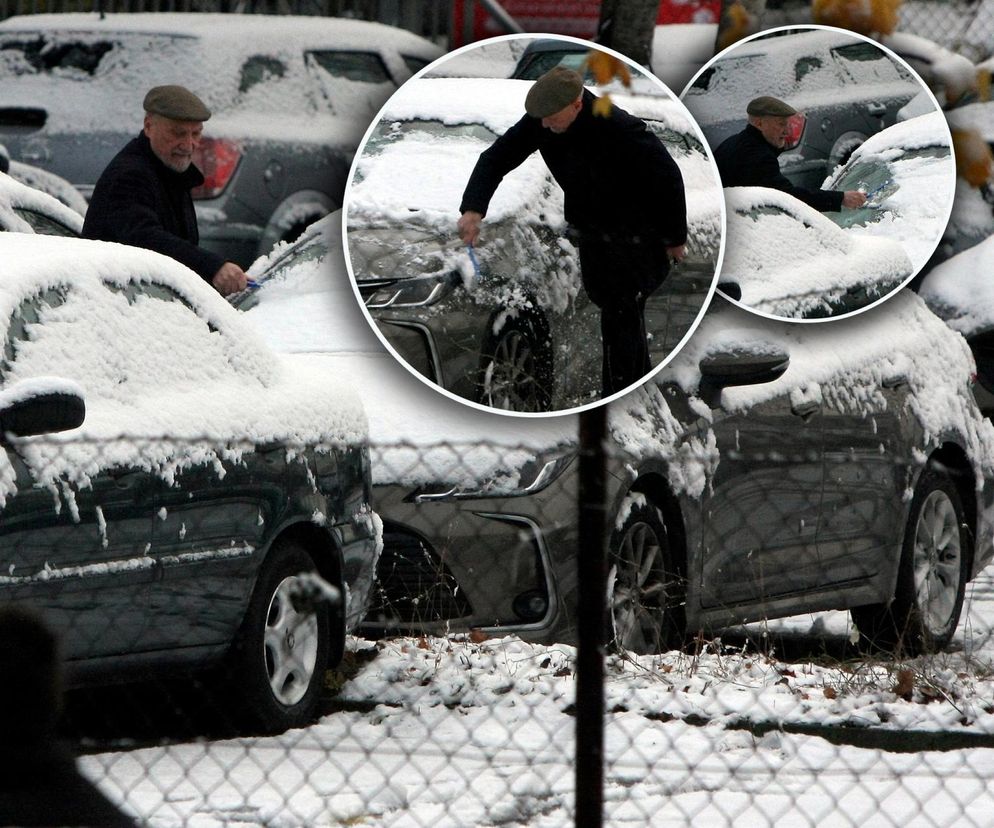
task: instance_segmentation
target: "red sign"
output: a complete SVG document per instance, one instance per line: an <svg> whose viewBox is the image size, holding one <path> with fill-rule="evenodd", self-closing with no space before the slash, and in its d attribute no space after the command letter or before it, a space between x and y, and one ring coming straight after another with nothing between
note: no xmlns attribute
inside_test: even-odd
<svg viewBox="0 0 994 828"><path fill-rule="evenodd" d="M502 0L501 7L527 32L560 34L589 39L595 35L600 17L600 2L596 0ZM452 49L470 42L508 33L506 29L488 13L480 0L453 0ZM720 12L720 0L660 0L658 23L716 23Z"/></svg>

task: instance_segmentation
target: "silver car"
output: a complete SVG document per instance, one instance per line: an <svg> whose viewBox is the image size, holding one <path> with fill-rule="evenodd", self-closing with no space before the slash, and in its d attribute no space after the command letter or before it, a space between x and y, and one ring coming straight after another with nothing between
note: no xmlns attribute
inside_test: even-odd
<svg viewBox="0 0 994 828"><path fill-rule="evenodd" d="M143 96L152 85L180 82L200 95L213 111L196 162L205 175L205 184L194 192L203 246L245 266L279 240L291 239L316 218L340 206L349 164L368 122L399 83L441 54L440 48L408 32L378 24L343 19L166 13L106 15L86 14L38 15L11 18L0 23L0 137L13 159L36 164L67 179L88 196L105 165L141 129Z"/></svg>

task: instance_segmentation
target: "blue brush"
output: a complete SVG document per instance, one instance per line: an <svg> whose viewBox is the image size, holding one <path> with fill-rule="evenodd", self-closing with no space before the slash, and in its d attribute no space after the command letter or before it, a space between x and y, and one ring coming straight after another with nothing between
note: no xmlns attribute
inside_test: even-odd
<svg viewBox="0 0 994 828"><path fill-rule="evenodd" d="M261 283L256 281L252 279L248 279L246 283L247 289L251 290L255 290L260 287Z"/></svg>
<svg viewBox="0 0 994 828"><path fill-rule="evenodd" d="M476 280L478 283L481 278L481 269L475 253L474 247L471 243L467 245L468 254L473 267Z"/></svg>

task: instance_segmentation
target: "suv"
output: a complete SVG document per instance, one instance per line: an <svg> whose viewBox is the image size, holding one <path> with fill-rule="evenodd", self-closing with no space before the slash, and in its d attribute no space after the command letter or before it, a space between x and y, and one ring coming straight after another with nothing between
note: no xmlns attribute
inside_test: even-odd
<svg viewBox="0 0 994 828"><path fill-rule="evenodd" d="M244 266L279 241L293 239L311 221L340 206L351 158L371 118L399 84L442 53L438 47L410 33L372 22L311 17L161 13L107 15L75 14L15 16L0 23L0 138L14 159L36 164L67 179L88 197L108 161L141 129L144 94L154 85L180 82L202 97L213 112L196 163L207 179L194 193L202 245Z"/></svg>

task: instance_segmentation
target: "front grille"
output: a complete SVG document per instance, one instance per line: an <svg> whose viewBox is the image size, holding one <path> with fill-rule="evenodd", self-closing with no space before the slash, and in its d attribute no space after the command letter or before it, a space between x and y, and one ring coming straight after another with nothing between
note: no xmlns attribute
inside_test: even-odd
<svg viewBox="0 0 994 828"><path fill-rule="evenodd" d="M384 528L384 548L378 565L377 582L366 618L368 624L387 627L405 624L434 622L466 617L472 613L471 607L448 568L425 541L411 534Z"/></svg>

